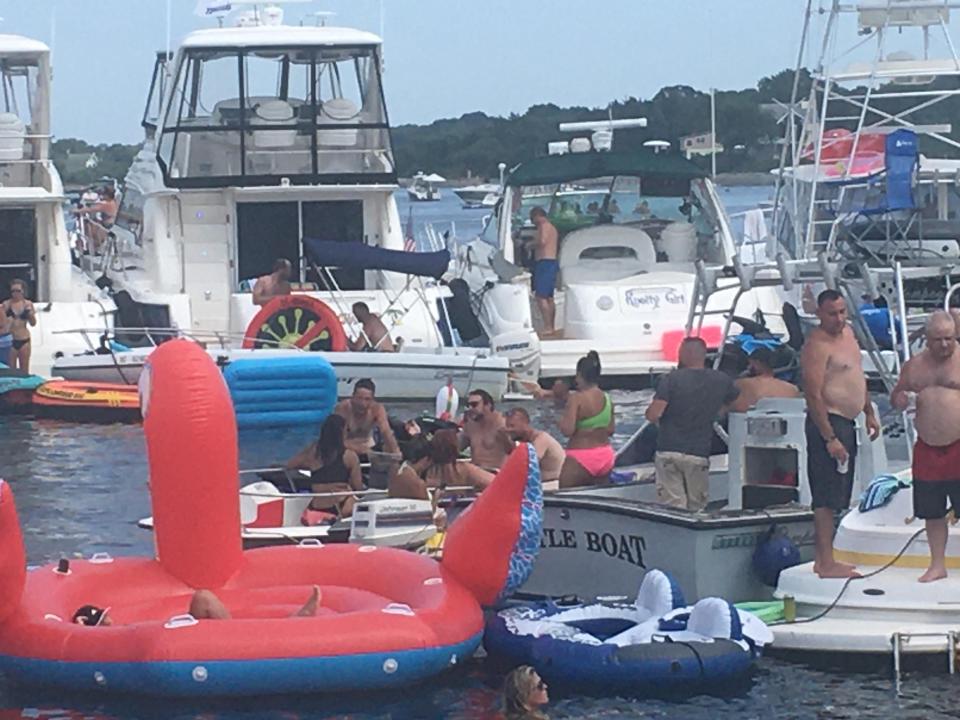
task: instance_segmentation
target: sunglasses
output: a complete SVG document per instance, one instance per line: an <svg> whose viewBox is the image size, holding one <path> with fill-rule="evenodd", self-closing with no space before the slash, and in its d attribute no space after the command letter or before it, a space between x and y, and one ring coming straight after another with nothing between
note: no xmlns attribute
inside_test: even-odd
<svg viewBox="0 0 960 720"><path fill-rule="evenodd" d="M537 684L536 689L540 691L543 691L547 689L547 684L541 679Z"/></svg>
<svg viewBox="0 0 960 720"><path fill-rule="evenodd" d="M11 290L11 294L17 293L21 294L23 293L23 289L21 288L12 288Z"/></svg>
<svg viewBox="0 0 960 720"><path fill-rule="evenodd" d="M482 403L479 401L470 401L472 402L468 402L468 407L473 409L477 409L481 407Z"/></svg>

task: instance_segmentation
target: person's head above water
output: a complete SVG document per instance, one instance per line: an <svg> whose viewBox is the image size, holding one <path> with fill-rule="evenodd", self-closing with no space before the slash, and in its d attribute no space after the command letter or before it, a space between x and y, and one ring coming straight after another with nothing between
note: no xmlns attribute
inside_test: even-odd
<svg viewBox="0 0 960 720"><path fill-rule="evenodd" d="M587 354L579 359L576 366L576 384L578 389L584 389L587 387L598 385L601 377L601 363L599 355L595 350L590 350Z"/></svg>
<svg viewBox="0 0 960 720"><path fill-rule="evenodd" d="M84 605L75 612L72 619L72 623L88 626L107 626L112 625L112 620L108 613L110 608L102 608L92 605Z"/></svg>
<svg viewBox="0 0 960 720"><path fill-rule="evenodd" d="M942 310L937 310L930 315L926 324L925 331L927 347L935 360L944 361L951 357L955 351L957 346L956 335L956 327L952 314Z"/></svg>
<svg viewBox="0 0 960 720"><path fill-rule="evenodd" d="M548 687L533 667L524 665L516 668L508 674L504 682L504 713L507 719L517 718L544 717L538 710L549 702Z"/></svg>
<svg viewBox="0 0 960 720"><path fill-rule="evenodd" d="M680 368L701 369L705 366L707 351L707 347L705 342L702 338L696 337L686 337L680 344L678 356L678 365Z"/></svg>

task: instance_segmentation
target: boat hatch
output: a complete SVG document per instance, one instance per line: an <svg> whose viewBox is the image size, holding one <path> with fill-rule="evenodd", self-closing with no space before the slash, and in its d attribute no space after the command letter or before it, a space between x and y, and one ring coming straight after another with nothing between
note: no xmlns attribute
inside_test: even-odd
<svg viewBox="0 0 960 720"><path fill-rule="evenodd" d="M292 278L314 283L322 289L326 285L311 268L300 262L304 254L302 237L311 237L342 243L364 243L363 200L336 200L332 201L288 202L239 202L237 208L238 277L242 280L256 278L271 272L274 261L278 258L287 258L293 265ZM340 290L365 290L365 276L363 268L343 268L331 270Z"/></svg>
<svg viewBox="0 0 960 720"><path fill-rule="evenodd" d="M312 47L303 45L287 47L186 47L177 58L175 75L160 132L158 159L169 187L206 187L280 185L282 180L293 184L396 183L396 176L380 76L379 49L374 45Z"/></svg>
<svg viewBox="0 0 960 720"><path fill-rule="evenodd" d="M33 293L36 289L36 273L37 251L35 210L31 208L0 208L0 302L8 297L10 280L17 278L27 281L31 286L27 293Z"/></svg>

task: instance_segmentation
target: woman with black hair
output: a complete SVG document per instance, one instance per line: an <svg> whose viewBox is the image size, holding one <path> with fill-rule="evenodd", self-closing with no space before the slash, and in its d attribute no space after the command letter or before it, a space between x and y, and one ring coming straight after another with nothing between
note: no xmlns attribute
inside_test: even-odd
<svg viewBox="0 0 960 720"><path fill-rule="evenodd" d="M359 458L355 452L345 447L346 422L341 415L332 414L323 422L318 439L286 463L287 469L303 469L311 471L311 490L315 493L338 493L327 497L314 497L301 520L308 525L318 524L333 514L341 518L351 516L355 500L354 496L347 493L351 491L363 491L363 486Z"/></svg>
<svg viewBox="0 0 960 720"><path fill-rule="evenodd" d="M615 455L609 440L615 429L614 407L610 396L599 388L601 373L600 357L596 351L591 350L578 361L576 368L576 391L569 396L564 413L558 424L560 431L569 438L566 454L559 481L560 488L602 484L606 483L613 468Z"/></svg>

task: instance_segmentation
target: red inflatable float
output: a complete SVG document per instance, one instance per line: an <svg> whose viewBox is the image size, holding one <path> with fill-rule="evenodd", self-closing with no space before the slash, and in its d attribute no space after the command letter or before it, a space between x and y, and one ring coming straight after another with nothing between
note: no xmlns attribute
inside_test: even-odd
<svg viewBox="0 0 960 720"><path fill-rule="evenodd" d="M311 351L346 351L348 347L347 339L342 325L336 313L325 303L308 295L292 294L274 298L261 308L247 327L243 343L243 348L288 348L292 346Z"/></svg>
<svg viewBox="0 0 960 720"><path fill-rule="evenodd" d="M140 379L158 559L99 557L25 571L25 555L10 486L0 481L0 663L0 669L15 679L70 688L171 695L284 693L400 685L433 675L471 655L484 630L481 606L524 582L539 546L542 499L536 455L530 445L519 446L481 498L450 527L443 566L426 557L398 550L350 545L271 547L242 552L236 488L237 442L234 412L218 369L206 353L190 341L176 340L163 344L151 356ZM197 620L185 614L196 589L211 589L230 611L231 619ZM75 611L86 604L108 609L112 625L93 627L71 623ZM316 585L322 596L314 616L294 616Z"/></svg>

